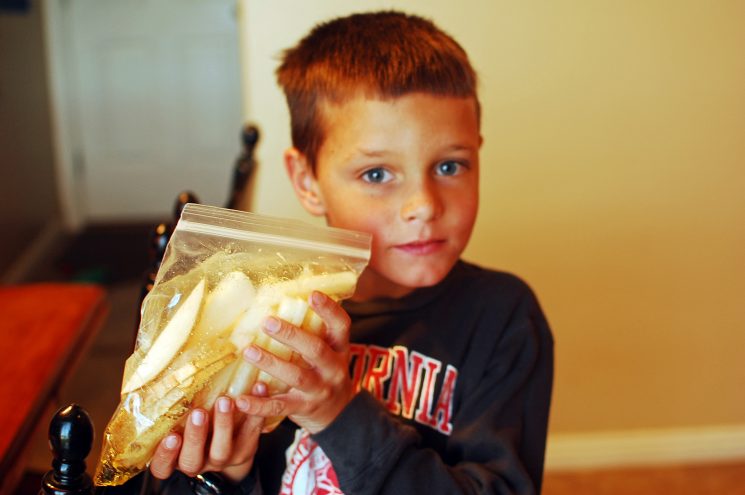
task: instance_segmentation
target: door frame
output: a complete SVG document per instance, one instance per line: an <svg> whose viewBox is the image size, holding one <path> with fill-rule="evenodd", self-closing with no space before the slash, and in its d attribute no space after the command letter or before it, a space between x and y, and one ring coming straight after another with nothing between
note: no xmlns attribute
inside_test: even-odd
<svg viewBox="0 0 745 495"><path fill-rule="evenodd" d="M50 109L50 126L57 188L63 224L66 230L73 232L81 230L86 221L85 200L82 181L82 164L80 156L79 122L75 105L75 61L71 54L70 38L71 28L68 14L71 0L47 0L40 2L46 55L48 96Z"/></svg>

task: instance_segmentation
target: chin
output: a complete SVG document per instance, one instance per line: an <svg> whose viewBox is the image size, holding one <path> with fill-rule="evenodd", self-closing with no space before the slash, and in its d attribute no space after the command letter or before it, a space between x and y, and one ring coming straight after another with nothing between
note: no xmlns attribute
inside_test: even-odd
<svg viewBox="0 0 745 495"><path fill-rule="evenodd" d="M455 262L446 266L430 267L426 269L415 269L411 268L408 270L405 269L392 274L391 280L399 285L413 289L435 286L447 276Z"/></svg>

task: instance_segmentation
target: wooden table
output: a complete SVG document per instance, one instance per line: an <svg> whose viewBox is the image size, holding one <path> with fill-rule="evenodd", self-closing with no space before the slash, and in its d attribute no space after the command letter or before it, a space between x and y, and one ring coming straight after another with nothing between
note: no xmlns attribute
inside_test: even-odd
<svg viewBox="0 0 745 495"><path fill-rule="evenodd" d="M30 436L39 424L47 425L51 418L47 413L51 406L57 406L56 393L103 323L108 310L105 292L100 286L86 284L46 283L0 287L0 494L11 492L21 473L21 458Z"/></svg>

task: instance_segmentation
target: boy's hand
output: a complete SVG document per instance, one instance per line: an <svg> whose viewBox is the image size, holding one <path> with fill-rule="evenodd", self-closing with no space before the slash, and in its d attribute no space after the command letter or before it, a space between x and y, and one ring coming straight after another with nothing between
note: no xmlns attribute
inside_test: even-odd
<svg viewBox="0 0 745 495"><path fill-rule="evenodd" d="M328 426L351 400L354 392L348 369L349 339L350 318L340 305L324 294L316 291L310 297L310 307L325 321L326 335L315 336L275 317L268 318L265 323L264 331L273 338L291 348L301 356L307 365L303 366L283 360L255 345L248 347L244 353L245 359L291 387L287 392L268 398L251 396L241 397L237 405L246 414L266 417L286 415L294 422L314 434Z"/></svg>
<svg viewBox="0 0 745 495"><path fill-rule="evenodd" d="M243 479L251 469L264 421L264 417L250 416L243 418L234 414L234 403L229 397L221 397L214 405L211 428L208 412L202 409L196 409L191 412L185 426L183 437L175 433L170 434L160 442L150 463L150 471L156 478L163 479L168 478L176 468L190 477L208 471L218 471L235 484ZM256 384L252 392L259 396L266 394L265 384Z"/></svg>

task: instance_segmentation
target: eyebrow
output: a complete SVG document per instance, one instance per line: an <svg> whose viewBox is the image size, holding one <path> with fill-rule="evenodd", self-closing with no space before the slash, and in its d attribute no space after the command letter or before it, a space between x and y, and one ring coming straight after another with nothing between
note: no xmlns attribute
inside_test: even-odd
<svg viewBox="0 0 745 495"><path fill-rule="evenodd" d="M381 150L367 149L358 147L356 151L360 154L366 157L379 158L385 156L391 152L387 150ZM474 147L466 145L456 144L449 146L442 149L442 152L472 151L474 150Z"/></svg>
<svg viewBox="0 0 745 495"><path fill-rule="evenodd" d="M449 152L458 151L473 151L474 147L466 145L455 144L445 148L443 151Z"/></svg>
<svg viewBox="0 0 745 495"><path fill-rule="evenodd" d="M378 158L384 156L390 152L383 150L371 150L363 148L357 148L357 152L367 157Z"/></svg>

